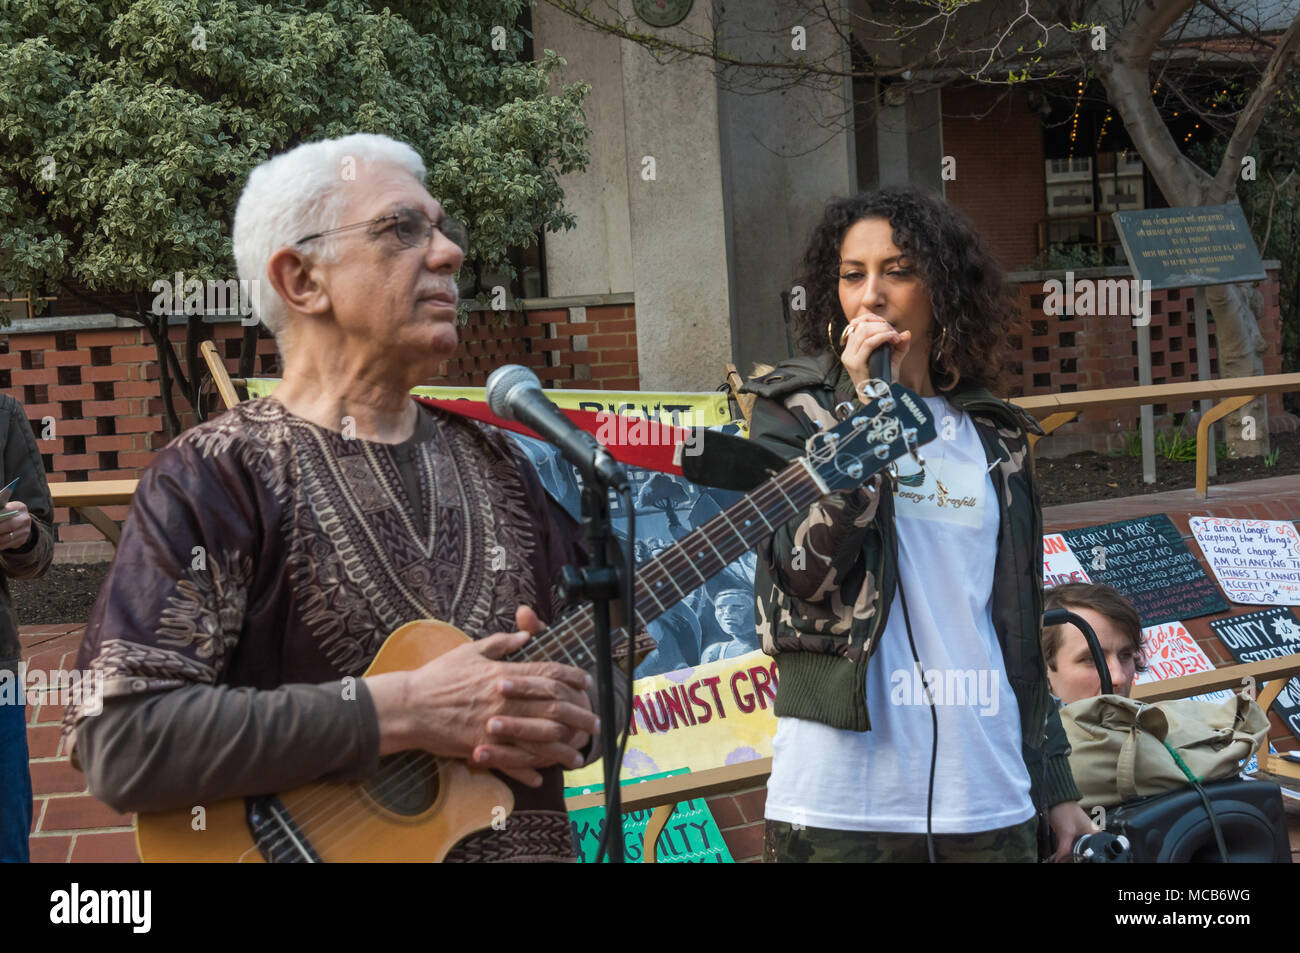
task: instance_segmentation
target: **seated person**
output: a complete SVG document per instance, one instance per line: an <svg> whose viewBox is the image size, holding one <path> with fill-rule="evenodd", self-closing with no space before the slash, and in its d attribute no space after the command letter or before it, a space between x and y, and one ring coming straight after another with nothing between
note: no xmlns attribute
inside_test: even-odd
<svg viewBox="0 0 1300 953"><path fill-rule="evenodd" d="M1064 608L1080 616L1093 628L1109 670L1114 694L1129 697L1136 673L1146 670L1142 649L1142 636L1139 616L1125 598L1111 586L1089 583L1067 583L1048 591L1044 610ZM1052 692L1064 704L1101 694L1100 678L1086 639L1074 624L1043 626L1042 646Z"/></svg>
<svg viewBox="0 0 1300 953"><path fill-rule="evenodd" d="M701 665L727 658L735 658L757 650L759 645L754 616L754 600L751 593L741 589L728 589L718 593L714 600L717 623L730 640L714 642L705 649L701 658Z"/></svg>

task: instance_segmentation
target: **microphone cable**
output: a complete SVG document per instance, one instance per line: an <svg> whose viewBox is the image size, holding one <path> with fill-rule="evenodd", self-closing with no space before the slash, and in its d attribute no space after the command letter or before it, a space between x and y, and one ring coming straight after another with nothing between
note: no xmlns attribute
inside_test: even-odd
<svg viewBox="0 0 1300 953"><path fill-rule="evenodd" d="M910 622L900 566L898 590L910 647L932 716L932 745L927 800L926 825L926 835L927 851L930 863L937 863L932 828L932 810L937 761L937 740L938 732L937 709L923 670L916 647Z"/></svg>

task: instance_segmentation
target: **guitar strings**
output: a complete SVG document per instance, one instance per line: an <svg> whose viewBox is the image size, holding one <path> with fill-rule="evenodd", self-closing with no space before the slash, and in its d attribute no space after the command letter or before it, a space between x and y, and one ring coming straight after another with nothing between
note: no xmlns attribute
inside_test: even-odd
<svg viewBox="0 0 1300 953"><path fill-rule="evenodd" d="M789 488L782 485L789 476L804 478L806 471L796 470L777 474L756 491L714 517L646 564L644 575L659 571L677 593L666 605L649 589L643 585L644 599L638 599L635 615L637 621L650 621L684 599L710 577L702 575L684 545L698 534L703 541L724 523L743 544L747 541L727 515L746 504L753 508L770 533L771 525L759 508L783 503L792 511L788 517L775 516L778 525L821 496L812 482L799 479ZM363 805L356 803L367 782L360 781L324 788L317 796L294 807L292 821L320 856L365 831L363 824L338 829L359 815L363 821L375 815ZM573 662L570 645L584 655L583 647L594 632L594 612L589 604L540 634L551 637L527 644L521 652L537 652L542 659L556 646ZM441 756L413 749L397 756L409 755L411 763L378 782L381 787L369 793L382 806L382 793L392 794L395 786L402 783L402 797L438 778ZM294 838L287 830L267 836L264 849L274 852L281 849ZM673 579L690 568L702 581L684 592ZM633 655L633 637L624 633L629 642L628 656ZM749 543L729 561L754 547ZM720 560L724 557L710 541L709 545ZM645 614L640 604L647 600ZM728 564L725 560L715 572Z"/></svg>

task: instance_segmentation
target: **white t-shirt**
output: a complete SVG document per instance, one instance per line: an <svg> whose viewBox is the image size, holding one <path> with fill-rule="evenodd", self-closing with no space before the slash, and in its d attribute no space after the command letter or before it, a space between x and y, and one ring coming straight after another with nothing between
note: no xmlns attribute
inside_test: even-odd
<svg viewBox="0 0 1300 953"><path fill-rule="evenodd" d="M935 833L966 834L1019 825L1033 816L1029 776L1022 756L1018 709L992 623L992 591L1000 517L980 438L968 415L941 397L924 398L936 419L941 438L922 449L927 462L920 486L905 485L918 479L915 466L899 461L900 479L895 495L901 581L906 592L913 636L939 718L932 826ZM910 649L901 603L896 593L880 643L868 666L866 696L872 731L841 731L811 720L779 718L766 809L768 819L841 830L924 833L933 730L930 710Z"/></svg>

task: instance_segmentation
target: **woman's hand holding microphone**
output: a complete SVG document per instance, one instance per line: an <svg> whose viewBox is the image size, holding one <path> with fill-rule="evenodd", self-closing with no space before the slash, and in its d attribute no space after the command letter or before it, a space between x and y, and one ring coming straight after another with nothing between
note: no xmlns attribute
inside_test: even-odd
<svg viewBox="0 0 1300 953"><path fill-rule="evenodd" d="M868 312L864 312L850 321L841 334L840 343L842 348L841 361L853 381L856 394L861 397L863 384L872 378L867 364L873 351L882 346L887 346L891 349L890 372L892 381L898 381L902 363L911 345L912 338L911 331L898 332L888 322Z"/></svg>

